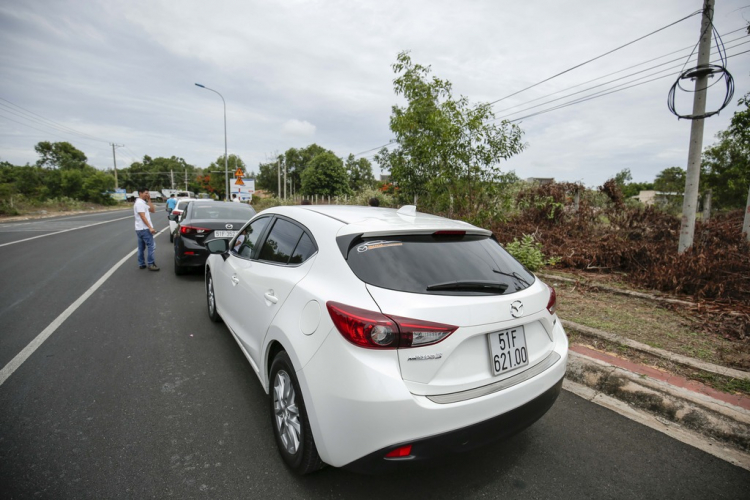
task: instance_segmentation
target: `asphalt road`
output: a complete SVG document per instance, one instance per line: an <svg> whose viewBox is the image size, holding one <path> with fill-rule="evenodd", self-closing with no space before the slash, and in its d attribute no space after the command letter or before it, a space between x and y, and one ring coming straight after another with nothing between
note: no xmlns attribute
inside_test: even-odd
<svg viewBox="0 0 750 500"><path fill-rule="evenodd" d="M177 277L172 273L172 250L165 232L157 237L156 261L162 272L139 271L135 255L126 261L0 386L0 498L28 498L442 498L748 498L750 473L564 391L551 411L526 431L497 445L460 456L453 462L426 469L381 476L362 476L329 467L303 479L290 474L278 456L272 434L268 400L252 370L223 324L211 324L206 314L202 274ZM0 369L4 366L112 267L136 247L131 211L118 212L0 225ZM158 209L153 219L158 230L166 227L166 213ZM25 241L20 240L67 229L68 231Z"/></svg>

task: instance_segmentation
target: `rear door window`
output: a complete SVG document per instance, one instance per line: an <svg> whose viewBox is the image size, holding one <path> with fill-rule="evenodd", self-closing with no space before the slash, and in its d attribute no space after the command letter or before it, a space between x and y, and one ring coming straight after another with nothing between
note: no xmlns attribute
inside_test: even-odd
<svg viewBox="0 0 750 500"><path fill-rule="evenodd" d="M492 238L479 235L444 236L432 235L403 236L367 238L356 240L349 248L347 262L354 273L364 282L379 287L400 291L425 294L458 295L510 294L525 289L535 281L534 276L509 254Z"/></svg>

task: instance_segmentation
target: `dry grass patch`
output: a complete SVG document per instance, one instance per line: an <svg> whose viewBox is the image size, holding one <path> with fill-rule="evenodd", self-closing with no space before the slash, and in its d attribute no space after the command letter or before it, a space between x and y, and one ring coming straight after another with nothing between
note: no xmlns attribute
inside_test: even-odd
<svg viewBox="0 0 750 500"><path fill-rule="evenodd" d="M651 346L719 365L748 370L750 366L750 345L746 342L735 341L701 330L701 322L687 311L682 311L678 308L667 307L656 301L610 293L578 284L550 281L557 290L558 298L558 312L561 318L590 327L621 335L625 337Z"/></svg>

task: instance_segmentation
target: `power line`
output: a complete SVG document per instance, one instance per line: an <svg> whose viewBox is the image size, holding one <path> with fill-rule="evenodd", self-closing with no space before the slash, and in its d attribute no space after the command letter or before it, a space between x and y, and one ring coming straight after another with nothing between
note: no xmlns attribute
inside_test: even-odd
<svg viewBox="0 0 750 500"><path fill-rule="evenodd" d="M72 133L91 140L108 143L110 142L76 130L70 127L58 123L54 121L20 106L4 98L0 97L0 100L4 101L9 104L27 114L32 115L37 118L22 116L25 119L39 122L44 125L55 128L65 133ZM0 104L9 110L13 109L1 103ZM39 120L40 119L45 121L43 122ZM45 123L44 122L49 122L49 124Z"/></svg>
<svg viewBox="0 0 750 500"><path fill-rule="evenodd" d="M355 157L372 151L378 150L384 147L386 147L394 143L395 141L396 140L391 140L386 144L357 153L354 154Z"/></svg>
<svg viewBox="0 0 750 500"><path fill-rule="evenodd" d="M61 133L72 135L70 132L59 127L53 126L46 123L41 120L35 119L33 117L29 117L17 112L16 110L7 106L0 102L0 111L8 112L21 119L30 121L35 124L50 128ZM39 129L23 122L15 122L30 127L48 134L51 134L64 140L69 140L68 138L60 136L44 130ZM85 137L76 137L76 140L92 140Z"/></svg>
<svg viewBox="0 0 750 500"><path fill-rule="evenodd" d="M537 98L514 105L499 111L499 113L543 99L593 82L663 58L693 48L693 44L662 55L595 78ZM501 99L488 103L490 105L494 104L552 79L564 73L588 63L601 57L642 39L700 13L703 11L697 11L692 14L673 23L611 51L572 68L531 86L509 95ZM633 76L683 59L684 58L680 57L608 82L609 83ZM387 143L380 146L363 151L354 154L355 157L386 147L393 146L396 140L392 140ZM746 31L747 27L743 27L727 32L723 36L730 35L742 31ZM745 35L726 42L729 43L746 38L750 35ZM370 160L377 155L369 155L363 158ZM733 48L749 42L745 42L729 48ZM538 112L524 117L536 116ZM533 107L518 111L522 112L529 109L533 109ZM589 88L588 90L601 86L601 85ZM541 105L547 104L555 101L550 101ZM517 113L513 113L505 116L511 116ZM565 97L568 97L576 94L571 94ZM649 75L643 78L648 78ZM518 120L511 120L514 122Z"/></svg>
<svg viewBox="0 0 750 500"><path fill-rule="evenodd" d="M41 132L45 134L54 136L62 139L66 141L69 139L67 138L48 131L40 129L19 121L10 118L0 113L0 117L5 118L5 119L10 121L30 128Z"/></svg>
<svg viewBox="0 0 750 500"><path fill-rule="evenodd" d="M702 13L702 10L698 10L676 21L638 38L618 47L563 71L525 88L504 97L488 103L488 105L493 105L504 100L549 81L562 75L613 53L637 42L675 25L696 15Z"/></svg>
<svg viewBox="0 0 750 500"><path fill-rule="evenodd" d="M692 45L634 65L627 67L586 81L545 95L540 97L511 106L495 112L500 113L549 97L584 85L634 68L683 51L692 48ZM612 82L654 69L669 64L673 62L682 61L684 57L679 57L625 76L611 81ZM730 43L750 37L750 35L746 35L726 42ZM733 48L750 42L744 42L727 48ZM744 27L739 30L744 30Z"/></svg>
<svg viewBox="0 0 750 500"><path fill-rule="evenodd" d="M679 58L652 67L599 84L549 101L519 110L494 119L499 121L511 116L570 97L581 93L588 92L594 89L611 84L618 81L632 77L641 73L647 72L678 60L683 60ZM679 64L641 77L619 85L618 86L624 85L668 71L681 67L683 64ZM581 84L529 101L525 104L533 102L579 86ZM728 48L735 48L750 43L750 41L746 41ZM517 107L524 104L522 104L501 110L504 111ZM715 53L719 53L718 48Z"/></svg>
<svg viewBox="0 0 750 500"><path fill-rule="evenodd" d="M645 84L679 74L680 73L671 73L673 74L664 75L650 80L614 90L604 91L588 96L544 110L522 117L508 121L511 123L517 122L530 117L536 116L563 108L607 95ZM750 52L750 50L749 50L726 56L728 58L738 56Z"/></svg>

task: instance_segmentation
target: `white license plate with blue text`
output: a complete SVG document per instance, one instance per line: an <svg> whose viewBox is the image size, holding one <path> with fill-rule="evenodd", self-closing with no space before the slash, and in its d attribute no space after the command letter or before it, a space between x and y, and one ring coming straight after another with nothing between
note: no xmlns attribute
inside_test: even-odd
<svg viewBox="0 0 750 500"><path fill-rule="evenodd" d="M523 326L516 327L491 333L488 336L490 347L490 363L492 367L493 375L496 376L523 366L528 365L529 361L528 351L525 338L525 334Z"/></svg>

